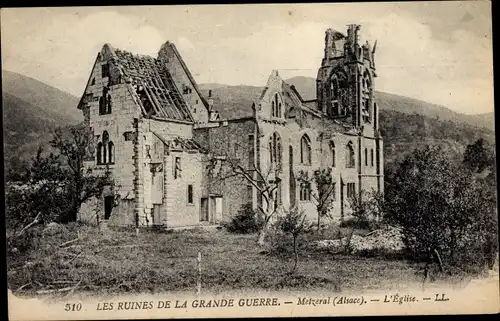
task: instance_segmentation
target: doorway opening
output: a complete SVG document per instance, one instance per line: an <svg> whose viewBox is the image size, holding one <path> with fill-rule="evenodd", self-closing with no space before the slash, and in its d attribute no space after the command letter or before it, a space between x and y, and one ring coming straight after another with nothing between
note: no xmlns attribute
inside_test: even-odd
<svg viewBox="0 0 500 321"><path fill-rule="evenodd" d="M111 214L113 208L114 202L114 196L108 196L104 197L104 220L108 220Z"/></svg>
<svg viewBox="0 0 500 321"><path fill-rule="evenodd" d="M208 222L209 220L209 208L208 199L207 197L203 197L202 199L201 197L201 210L200 221L204 222Z"/></svg>

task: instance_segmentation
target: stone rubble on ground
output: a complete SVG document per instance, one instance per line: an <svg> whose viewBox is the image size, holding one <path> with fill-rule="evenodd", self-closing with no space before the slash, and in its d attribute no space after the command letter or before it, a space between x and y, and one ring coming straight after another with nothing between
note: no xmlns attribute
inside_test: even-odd
<svg viewBox="0 0 500 321"><path fill-rule="evenodd" d="M52 222L48 224L47 225L43 230L43 235L54 235L59 233L62 232L63 228L60 224L53 222Z"/></svg>
<svg viewBox="0 0 500 321"><path fill-rule="evenodd" d="M362 251L371 250L382 250L386 252L392 253L401 251L404 247L404 244L402 240L402 233L399 228L391 227L387 227L382 229L376 230L369 233L364 236L356 235L352 235L350 246L352 250L352 254ZM311 245L317 249L328 250L335 253L339 253L344 251L348 236L341 239L329 240L324 240L313 242Z"/></svg>

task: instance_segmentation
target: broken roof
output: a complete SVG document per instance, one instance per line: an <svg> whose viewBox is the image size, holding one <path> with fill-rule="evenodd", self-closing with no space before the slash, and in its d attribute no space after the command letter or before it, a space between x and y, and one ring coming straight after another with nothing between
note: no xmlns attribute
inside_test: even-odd
<svg viewBox="0 0 500 321"><path fill-rule="evenodd" d="M160 118L188 121L193 121L190 111L180 91L177 87L169 71L161 61L150 56L136 55L126 51L118 49L113 49L108 45L113 53L113 59L120 71L120 75L127 83L131 83L139 100L138 102L145 116L154 116Z"/></svg>
<svg viewBox="0 0 500 321"><path fill-rule="evenodd" d="M162 135L158 133L153 131L153 134L157 137L172 151L180 151L197 152L206 153L207 151L198 143L194 139L177 136L168 138L163 137Z"/></svg>

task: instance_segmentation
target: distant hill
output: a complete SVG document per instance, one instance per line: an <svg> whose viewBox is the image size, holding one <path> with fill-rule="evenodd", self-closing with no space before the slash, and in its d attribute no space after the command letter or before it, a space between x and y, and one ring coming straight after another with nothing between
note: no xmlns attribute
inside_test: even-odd
<svg viewBox="0 0 500 321"><path fill-rule="evenodd" d="M34 79L14 72L2 71L2 101L3 123L4 153L4 168L7 172L12 166L18 166L20 162L28 160L35 155L39 145L47 145L53 131L57 127L77 123L84 119L77 107L79 99L72 95Z"/></svg>
<svg viewBox="0 0 500 321"><path fill-rule="evenodd" d="M252 103L258 100L264 87L242 85L236 86L231 86L219 84L200 84L199 87L202 93L205 97L209 97L209 91L212 90L212 99L214 100L214 104L219 112L221 119L240 118L251 116L253 112L252 109Z"/></svg>
<svg viewBox="0 0 500 321"><path fill-rule="evenodd" d="M60 119L76 123L83 120L82 114L76 107L79 101L79 97L77 97L33 78L18 73L2 70L2 90L30 104L48 112L58 114Z"/></svg>
<svg viewBox="0 0 500 321"><path fill-rule="evenodd" d="M494 113L481 114L475 115L467 115L455 112L446 107L412 98L384 92L375 91L376 98L381 110L392 110L409 114L417 113L423 115L434 118L438 117L439 119L465 123L474 126L487 128L491 130L495 130L494 121ZM316 80L313 78L300 76L287 79L286 82L295 86L298 91L305 100L311 100L316 98Z"/></svg>
<svg viewBox="0 0 500 321"><path fill-rule="evenodd" d="M474 127L464 123L430 117L416 113L411 114L390 110L380 110L380 123L381 133L384 139L384 144L385 166L389 165L395 161L401 160L404 156L416 149L427 145L433 145L440 146L451 155L462 157L464 151L467 145L472 143L479 138L484 138L489 144L494 146L495 138L494 132L486 128L480 127Z"/></svg>

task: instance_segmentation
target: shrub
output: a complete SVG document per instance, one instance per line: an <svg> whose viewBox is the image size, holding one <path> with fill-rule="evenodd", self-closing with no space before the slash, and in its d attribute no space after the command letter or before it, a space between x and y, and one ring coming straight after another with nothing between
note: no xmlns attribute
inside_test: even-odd
<svg viewBox="0 0 500 321"><path fill-rule="evenodd" d="M264 223L262 219L260 219L256 212L249 203L242 207L229 223L225 224L225 228L232 233L246 234L255 233L259 231L262 227Z"/></svg>
<svg viewBox="0 0 500 321"><path fill-rule="evenodd" d="M351 217L347 219L343 219L341 223L341 227L347 227L372 230L380 228L383 205L383 196L381 193L373 191L365 191L361 198L356 195L349 199L350 206L352 210Z"/></svg>

